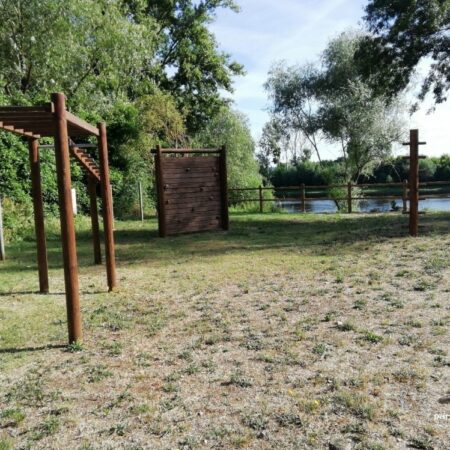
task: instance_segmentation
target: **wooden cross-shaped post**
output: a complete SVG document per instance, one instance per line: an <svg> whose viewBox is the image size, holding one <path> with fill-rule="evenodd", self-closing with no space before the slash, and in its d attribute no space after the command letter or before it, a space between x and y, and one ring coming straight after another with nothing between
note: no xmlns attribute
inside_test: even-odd
<svg viewBox="0 0 450 450"><path fill-rule="evenodd" d="M410 131L410 142L402 144L410 147L410 155L409 188L410 196L409 194L410 204L409 227L410 236L418 237L419 211L419 145L426 145L426 142L419 142L419 130L415 129Z"/></svg>

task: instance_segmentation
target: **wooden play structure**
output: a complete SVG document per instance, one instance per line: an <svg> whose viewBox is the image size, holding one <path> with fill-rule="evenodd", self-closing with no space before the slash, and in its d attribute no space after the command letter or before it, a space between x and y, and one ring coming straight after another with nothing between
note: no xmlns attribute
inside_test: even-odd
<svg viewBox="0 0 450 450"><path fill-rule="evenodd" d="M105 123L100 123L95 127L75 116L66 110L64 93L56 93L51 95L51 103L41 106L32 106L28 107L14 106L0 107L0 129L16 134L28 140L31 171L31 176L38 263L40 293L49 293L49 285L47 255L39 155L39 139L45 137L54 137L54 145L55 153L61 228L61 236L64 266L64 272L68 325L69 343L81 342L82 338L82 327L79 296L78 268L71 188L70 155L74 158L87 173L91 215L95 264L101 264L101 257L97 202L97 183L101 184L102 210L103 216L106 262L108 288L111 292L116 285L115 258L112 197L110 184L106 127ZM73 142L72 138L85 138L94 135L97 139L99 167L94 161L82 148Z"/></svg>
<svg viewBox="0 0 450 450"><path fill-rule="evenodd" d="M414 129L410 131L410 141L402 145L410 147L410 155L404 158L408 158L410 163L409 178L409 202L410 206L409 211L409 232L412 237L417 237L419 233L419 160L426 157L422 156L419 156L419 145L426 145L426 142L419 142L419 130Z"/></svg>
<svg viewBox="0 0 450 450"><path fill-rule="evenodd" d="M158 200L158 213L159 233L160 237L184 233L221 229L228 230L229 226L227 184L226 148L214 149L163 149L159 147L151 152L155 154L157 196Z"/></svg>

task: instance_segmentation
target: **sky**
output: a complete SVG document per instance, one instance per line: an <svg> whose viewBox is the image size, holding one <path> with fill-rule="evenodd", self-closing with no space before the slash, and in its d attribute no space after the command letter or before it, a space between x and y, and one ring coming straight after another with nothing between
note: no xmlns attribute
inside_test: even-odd
<svg viewBox="0 0 450 450"><path fill-rule="evenodd" d="M237 0L241 8L238 14L228 10L218 10L217 19L211 26L221 50L231 54L233 59L245 66L246 76L235 78L235 90L231 97L234 101L236 108L246 114L249 120L253 137L258 142L263 125L268 121L268 99L263 87L272 63L283 60L288 65L301 64L315 61L331 39L348 29L356 29L362 26L362 18L367 0ZM420 149L421 153L431 156L437 156L445 153L450 154L450 101L438 106L433 114L428 114L431 104L428 100L413 117L406 116L409 128L419 128L421 140L427 141L427 146ZM324 158L334 158L340 155L338 149L332 146L324 146ZM397 148L396 154L405 153L405 149Z"/></svg>

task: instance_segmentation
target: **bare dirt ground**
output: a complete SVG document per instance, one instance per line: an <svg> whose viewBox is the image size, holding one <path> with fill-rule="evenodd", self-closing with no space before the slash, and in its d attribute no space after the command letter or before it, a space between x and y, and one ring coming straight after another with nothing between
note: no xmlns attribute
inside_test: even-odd
<svg viewBox="0 0 450 450"><path fill-rule="evenodd" d="M82 347L67 348L63 282L57 236L50 238L51 296L36 295L34 242L16 243L9 250L9 261L0 266L0 449L303 449L307 448L366 449L450 449L450 405L439 401L450 394L449 372L450 368L450 223L449 216L429 214L422 220L421 238L407 238L407 217L399 215L324 216L271 214L232 216L232 230L227 234L221 232L157 239L154 223L117 222L119 290L107 295L104 267L92 266L88 233L80 229L79 251L85 340Z"/></svg>

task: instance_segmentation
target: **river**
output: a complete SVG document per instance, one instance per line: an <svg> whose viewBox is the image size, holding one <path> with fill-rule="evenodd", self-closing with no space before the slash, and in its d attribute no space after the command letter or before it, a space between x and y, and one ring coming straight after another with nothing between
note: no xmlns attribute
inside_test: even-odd
<svg viewBox="0 0 450 450"><path fill-rule="evenodd" d="M391 210L391 206L392 200L374 199L367 199L360 202L358 210L362 212L387 212ZM337 212L337 208L333 200L306 200L306 211L314 213L328 213ZM419 209L421 210L442 211L440 212L450 211L450 198L445 198L441 199L431 199L421 200L419 203ZM275 204L288 212L297 213L301 211L301 202L294 200L281 200ZM395 202L398 207L402 208L402 199L399 197Z"/></svg>

